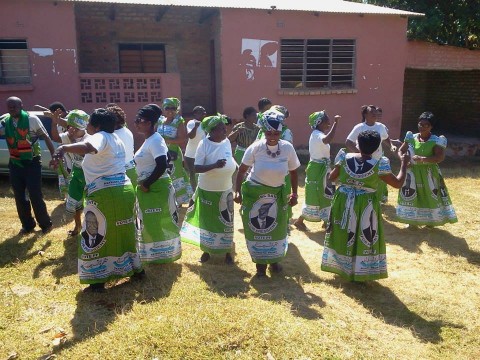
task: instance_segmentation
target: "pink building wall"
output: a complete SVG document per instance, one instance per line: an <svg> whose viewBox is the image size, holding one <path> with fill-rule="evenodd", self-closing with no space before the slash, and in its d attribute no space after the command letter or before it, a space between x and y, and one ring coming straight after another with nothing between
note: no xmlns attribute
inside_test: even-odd
<svg viewBox="0 0 480 360"><path fill-rule="evenodd" d="M0 112L6 112L5 100L10 96L17 96L21 98L26 109L33 109L33 105L38 104L47 106L54 101L61 101L69 108L75 107L79 101L79 87L76 37L73 7L72 3L45 1L2 0L0 15L0 38L5 39L26 39L29 51L32 85L0 85Z"/></svg>
<svg viewBox="0 0 480 360"><path fill-rule="evenodd" d="M285 105L291 114L287 123L294 133L294 146L306 145L311 131L307 122L308 114L325 108L330 115L341 114L342 118L334 142L343 144L346 137L354 125L361 121L360 108L362 104L374 104L383 107L383 122L388 126L392 139L400 135L402 110L403 79L407 53L406 31L407 19L398 16L327 14L320 13L319 16L305 12L287 12L273 11L271 15L264 11L221 9L221 58L223 107L222 111L239 119L245 106L256 106L259 98L268 97L275 103ZM280 42L281 38L294 39L317 38L356 39L356 67L355 90L342 93L330 92L288 95L290 92L280 90L280 54L277 52L277 67L255 67L255 80L247 80L241 56L243 38L275 41Z"/></svg>

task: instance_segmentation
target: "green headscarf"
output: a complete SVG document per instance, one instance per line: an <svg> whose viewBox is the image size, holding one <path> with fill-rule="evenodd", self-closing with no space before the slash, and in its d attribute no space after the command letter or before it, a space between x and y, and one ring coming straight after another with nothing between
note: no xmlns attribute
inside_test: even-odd
<svg viewBox="0 0 480 360"><path fill-rule="evenodd" d="M87 124L89 117L89 115L85 112L81 110L75 109L71 111L70 111L66 117L67 121L67 125L76 128L80 130L86 130Z"/></svg>
<svg viewBox="0 0 480 360"><path fill-rule="evenodd" d="M174 107L178 110L180 106L180 100L177 98L171 97L173 98L166 98L163 100L162 107L164 109L167 107Z"/></svg>
<svg viewBox="0 0 480 360"><path fill-rule="evenodd" d="M328 114L327 116L325 109L321 111L315 112L309 115L309 119L308 122L312 129L314 129L324 120L328 118Z"/></svg>
<svg viewBox="0 0 480 360"><path fill-rule="evenodd" d="M202 128L205 132L206 133L210 133L212 129L216 127L219 123L224 122L222 123L227 124L227 116L217 113L217 115L205 117L202 121L201 124Z"/></svg>

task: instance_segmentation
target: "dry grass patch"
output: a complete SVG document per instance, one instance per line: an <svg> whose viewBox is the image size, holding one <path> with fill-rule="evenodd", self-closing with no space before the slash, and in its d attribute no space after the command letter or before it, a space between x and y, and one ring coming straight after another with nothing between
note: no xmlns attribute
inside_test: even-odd
<svg viewBox="0 0 480 360"><path fill-rule="evenodd" d="M290 249L281 275L261 280L252 278L255 268L248 255L243 236L240 216L236 215L236 247L235 266L225 266L222 257L214 257L206 264L199 264L200 249L184 244L182 259L176 264L146 267L147 278L139 282L124 280L111 286L106 294L83 294L76 273L76 240L66 238L66 232L73 225L64 222L64 208L53 181L43 185L56 228L45 237L38 232L22 238L16 235L20 227L11 193L6 178L0 179L0 285L0 360L16 353L19 359L36 359L52 353L60 359L372 359L479 359L480 249L479 193L471 190L480 189L479 164L464 166L448 164L442 167L460 222L431 230L408 231L394 217L396 190L390 189L389 205L385 206L385 229L388 246L389 278L361 285L348 283L320 269L324 232L318 224L306 223L310 230L307 234L292 229Z"/></svg>

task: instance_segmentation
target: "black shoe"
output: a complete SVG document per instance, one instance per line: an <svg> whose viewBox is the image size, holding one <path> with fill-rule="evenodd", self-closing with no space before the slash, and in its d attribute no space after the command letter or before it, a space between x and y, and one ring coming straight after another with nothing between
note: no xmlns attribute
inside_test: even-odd
<svg viewBox="0 0 480 360"><path fill-rule="evenodd" d="M51 222L50 224L45 227L40 228L42 229L42 233L45 234L47 234L52 230L53 226Z"/></svg>
<svg viewBox="0 0 480 360"><path fill-rule="evenodd" d="M138 272L135 272L131 277L131 279L137 280L141 280L145 278L146 274L145 270L143 268L142 271Z"/></svg>
<svg viewBox="0 0 480 360"><path fill-rule="evenodd" d="M33 232L34 231L34 227L30 228L24 228L22 227L18 234L18 235L22 235L21 236L29 234Z"/></svg>
<svg viewBox="0 0 480 360"><path fill-rule="evenodd" d="M203 263L207 262L210 258L210 254L206 252L204 252L201 257L199 261L202 263Z"/></svg>
<svg viewBox="0 0 480 360"><path fill-rule="evenodd" d="M269 265L269 268L272 273L279 273L283 270L282 266L278 263L273 263Z"/></svg>
<svg viewBox="0 0 480 360"><path fill-rule="evenodd" d="M225 263L228 265L233 265L234 263L234 261L230 253L226 253L225 258Z"/></svg>
<svg viewBox="0 0 480 360"><path fill-rule="evenodd" d="M88 292L97 293L101 293L105 292L105 283L97 283L95 284L91 284L86 288L83 291L83 292L88 293Z"/></svg>
<svg viewBox="0 0 480 360"><path fill-rule="evenodd" d="M256 270L257 268L256 277L266 277L266 273L267 265L265 264L256 264Z"/></svg>

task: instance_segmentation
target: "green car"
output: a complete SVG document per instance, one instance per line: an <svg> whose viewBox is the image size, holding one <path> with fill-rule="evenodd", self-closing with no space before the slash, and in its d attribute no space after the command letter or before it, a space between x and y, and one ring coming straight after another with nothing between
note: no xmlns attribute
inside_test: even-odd
<svg viewBox="0 0 480 360"><path fill-rule="evenodd" d="M49 151L46 145L44 140L39 140L41 148L42 174L43 177L57 177L57 171L49 167L49 164L51 160L51 156ZM9 170L8 166L9 162L9 152L7 144L4 135L0 135L0 174L9 174ZM29 114L37 116L41 121L46 129L50 137L51 134L51 129L52 119L44 115L42 111L27 111ZM2 114L0 117L1 118L9 114ZM53 141L54 147L59 145Z"/></svg>

